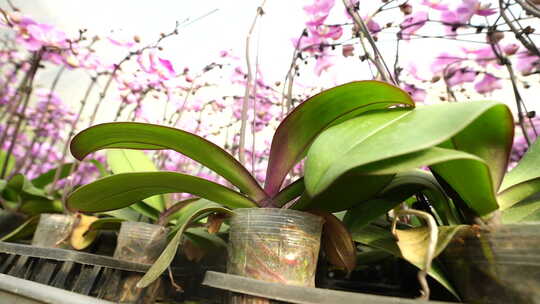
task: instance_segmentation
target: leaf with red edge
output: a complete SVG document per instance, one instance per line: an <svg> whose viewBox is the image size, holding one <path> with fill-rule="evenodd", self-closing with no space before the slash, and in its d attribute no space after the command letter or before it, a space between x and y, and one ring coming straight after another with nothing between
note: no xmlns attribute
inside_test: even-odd
<svg viewBox="0 0 540 304"><path fill-rule="evenodd" d="M271 198L279 192L284 179L289 171L304 155L307 149L320 132L332 125L341 122L365 112L378 109L383 109L398 105L414 107L414 102L406 92L385 82L371 80L347 83L322 92L310 98L295 109L281 122L274 135L271 148L266 179L265 190Z"/></svg>

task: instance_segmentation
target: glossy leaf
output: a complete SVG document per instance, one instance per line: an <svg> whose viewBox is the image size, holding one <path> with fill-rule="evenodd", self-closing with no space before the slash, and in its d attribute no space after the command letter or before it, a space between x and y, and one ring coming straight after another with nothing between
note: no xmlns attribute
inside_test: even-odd
<svg viewBox="0 0 540 304"><path fill-rule="evenodd" d="M310 213L323 217L324 221L321 244L324 251L329 262L339 268L344 269L350 274L356 267L356 248L349 232L342 222L334 215L328 212L315 210L311 210Z"/></svg>
<svg viewBox="0 0 540 304"><path fill-rule="evenodd" d="M437 154L433 147L444 143L458 135L470 125L476 126L484 120L492 120L496 116L506 120L506 105L494 102L471 102L433 105L410 110L401 109L372 112L330 128L320 135L309 150L305 170L305 181L307 193L314 196L322 192L341 176L354 169L362 170L367 173L378 174L399 173L395 166L406 160L407 170L414 169L409 166L413 158L417 165L428 165L427 160L432 164L437 163L447 164L451 167L437 165L437 173L444 177L463 196L465 200L481 217L498 208L494 193L491 173L484 160L471 154L464 153L470 161L454 161L451 165L443 161L444 157ZM472 170L472 175L482 177L473 181L481 188L472 188L470 178L463 178L463 174L469 174L467 170ZM501 143L501 147L506 147L506 143ZM446 151L447 156L451 152Z"/></svg>
<svg viewBox="0 0 540 304"><path fill-rule="evenodd" d="M176 254L178 246L180 245L183 234L193 220L202 215L214 212L219 212L229 214L233 214L230 210L222 207L218 204L205 200L200 200L186 206L183 210L183 214L178 220L177 231L165 249L157 260L143 277L137 284L137 288L143 288L148 286L160 276L169 266Z"/></svg>
<svg viewBox="0 0 540 304"><path fill-rule="evenodd" d="M150 149L154 150L171 149L183 154L209 168L232 183L256 201L261 201L267 197L260 186L250 174L236 159L219 147L203 138L185 131L158 125L129 122L107 123L94 126L81 132L74 137L70 147L73 155L80 160L90 153L98 150L114 148L135 149Z"/></svg>
<svg viewBox="0 0 540 304"><path fill-rule="evenodd" d="M368 225L358 229L354 227L349 227L353 240L360 243L370 246L377 249L383 250L397 257L402 257L401 252L394 237L389 230L373 225ZM457 293L449 281L444 275L444 273L437 261L434 261L431 268L428 272L429 275L436 280L453 294L458 300L459 298ZM422 264L412 264L419 268L423 266Z"/></svg>
<svg viewBox="0 0 540 304"><path fill-rule="evenodd" d="M536 142L531 145L526 153L515 168L512 169L504 178L498 197L502 210L508 209L520 201L536 193L540 192L540 170L537 169L540 167L540 140L537 139Z"/></svg>
<svg viewBox="0 0 540 304"><path fill-rule="evenodd" d="M27 220L22 224L14 230L3 236L0 241L11 242L30 238L34 233L37 227L39 220L39 216L33 216Z"/></svg>
<svg viewBox="0 0 540 304"><path fill-rule="evenodd" d="M99 219L94 216L89 216L81 214L76 214L76 223L71 233L70 238L70 244L73 248L77 250L81 250L87 248L96 238L98 234L98 230L90 230L91 224L92 224Z"/></svg>
<svg viewBox="0 0 540 304"><path fill-rule="evenodd" d="M53 182L58 168L53 168L46 172L31 180L31 182L34 186L39 188L43 188ZM59 180L68 177L71 172L73 165L73 163L67 163L60 166L60 171Z"/></svg>
<svg viewBox="0 0 540 304"><path fill-rule="evenodd" d="M375 81L359 81L349 83L326 90L310 98L296 108L281 122L274 135L272 142L266 178L265 190L270 196L274 196L279 191L284 179L289 171L302 157L309 146L319 133L333 124L371 110L382 109L398 105L414 107L414 102L406 92L398 88L383 82Z"/></svg>
<svg viewBox="0 0 540 304"><path fill-rule="evenodd" d="M189 193L218 202L221 204L231 208L256 207L256 204L245 196L216 183L201 178L174 172L140 172L138 173L125 173L112 175L98 180L90 184L85 185L75 190L67 199L67 206L72 210L87 212L100 212L122 208L130 205L140 200L157 194L174 193Z"/></svg>
<svg viewBox="0 0 540 304"><path fill-rule="evenodd" d="M115 149L107 151L107 163L109 167L114 174L134 172L157 172L158 170L153 163L144 152L136 150ZM165 200L162 194L144 199L143 201L153 208L161 212L165 209Z"/></svg>

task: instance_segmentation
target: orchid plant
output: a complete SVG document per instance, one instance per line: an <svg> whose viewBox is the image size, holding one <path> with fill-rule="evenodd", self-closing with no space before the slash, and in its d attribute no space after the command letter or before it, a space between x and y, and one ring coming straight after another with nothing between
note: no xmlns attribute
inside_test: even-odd
<svg viewBox="0 0 540 304"><path fill-rule="evenodd" d="M402 231L398 242L390 232L372 224L377 219L406 202L415 195L420 198L421 203L412 204L413 208L421 207L433 215L439 225L439 236L434 255L440 254L455 234L469 225L478 225L484 229L495 229L501 224L537 220L539 212L538 199L534 195L540 192L539 175L537 168L539 164L540 141L533 145L514 169L506 173L514 135L514 123L512 113L505 104L489 101L453 103L418 107L412 110L398 109L371 112L327 129L317 138L308 151L305 172L306 194L311 197L317 197L339 179L351 174L376 181L388 177L390 182L383 182L385 188L374 196L370 194L369 185L365 183L357 185L368 193L348 211L344 218L344 222L351 232L354 240L402 257L421 268L426 257L429 231L424 224L417 224L416 228ZM437 263L427 272L456 295ZM432 171L417 170L426 166Z"/></svg>
<svg viewBox="0 0 540 304"><path fill-rule="evenodd" d="M71 144L71 152L78 160L97 150L111 148L146 149L157 150L172 149L189 157L212 170L227 180L231 186L227 187L195 176L173 172L139 172L115 174L79 188L68 196L67 205L71 211L98 212L123 208L148 197L165 193L183 192L192 194L210 201L208 206L195 211L187 220L205 213L218 211L227 212L228 208L271 207L276 208L302 204L302 210L314 209L334 211L338 208L334 201L322 204L315 198L308 202L301 198L293 202L304 193L304 183L302 177L282 189L282 184L291 168L303 158L309 146L321 131L331 126L370 111L392 107L413 108L415 104L407 93L398 88L382 82L374 81L361 81L346 84L320 93L308 99L288 115L281 123L274 134L264 188L258 184L248 170L232 156L214 144L196 135L181 130L156 125L136 123L107 123L89 128L76 135ZM156 278L168 267L174 256L187 222L179 222L176 228L177 232L161 256L139 285L146 286ZM320 197L329 196L348 188L354 180L353 176L341 180ZM355 191L347 191L348 196L344 201L350 203L357 200ZM374 193L380 189L372 188ZM347 209L349 205L339 210Z"/></svg>

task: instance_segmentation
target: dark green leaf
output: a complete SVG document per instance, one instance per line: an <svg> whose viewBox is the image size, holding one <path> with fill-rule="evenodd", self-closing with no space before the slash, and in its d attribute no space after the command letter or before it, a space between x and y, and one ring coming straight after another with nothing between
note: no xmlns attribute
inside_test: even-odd
<svg viewBox="0 0 540 304"><path fill-rule="evenodd" d="M154 195L168 193L189 193L218 202L223 205L233 208L250 207L256 207L255 203L246 197L223 186L198 177L172 172L142 172L140 173L125 173L109 176L98 180L90 184L85 185L77 189L68 196L67 203L68 208L75 210L86 212L99 212L123 208L143 199Z"/></svg>
<svg viewBox="0 0 540 304"><path fill-rule="evenodd" d="M300 178L295 181L284 188L272 199L274 204L279 207L281 207L291 201L298 197L304 193L305 189L303 178Z"/></svg>
<svg viewBox="0 0 540 304"><path fill-rule="evenodd" d="M349 83L326 90L310 98L295 109L282 121L273 137L266 179L265 190L270 196L274 196L279 190L284 179L289 171L302 157L309 146L319 133L333 124L371 110L382 109L397 105L403 105L414 107L414 102L406 92L398 88L383 82L375 81L359 81Z"/></svg>
<svg viewBox="0 0 540 304"><path fill-rule="evenodd" d="M236 159L219 147L203 138L185 131L163 126L149 124L129 122L121 123L107 123L88 128L74 137L71 143L71 152L78 160L82 159L88 154L101 149L117 148L134 149L172 149L187 156L209 168L232 183L256 201L260 201L266 198L266 195L260 186L250 174Z"/></svg>

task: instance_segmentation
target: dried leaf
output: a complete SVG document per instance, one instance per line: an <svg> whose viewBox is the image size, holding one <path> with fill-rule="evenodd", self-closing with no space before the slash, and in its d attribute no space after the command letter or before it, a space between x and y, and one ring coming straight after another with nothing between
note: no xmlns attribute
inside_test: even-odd
<svg viewBox="0 0 540 304"><path fill-rule="evenodd" d="M89 246L95 239L97 237L98 231L96 230L89 231L92 223L99 219L94 216L89 216L81 214L77 214L77 219L76 224L72 232L70 239L70 243L73 248L77 250L82 250Z"/></svg>
<svg viewBox="0 0 540 304"><path fill-rule="evenodd" d="M322 239L321 243L322 247L325 252L328 259L333 265L339 268L344 269L349 273L355 269L356 265L356 249L350 233L341 221L331 213L324 211L312 210L308 212L324 217L325 222L323 228Z"/></svg>
<svg viewBox="0 0 540 304"><path fill-rule="evenodd" d="M207 225L207 232L213 234L219 232L220 229L222 224L227 217L229 216L221 213L215 213L208 216Z"/></svg>

